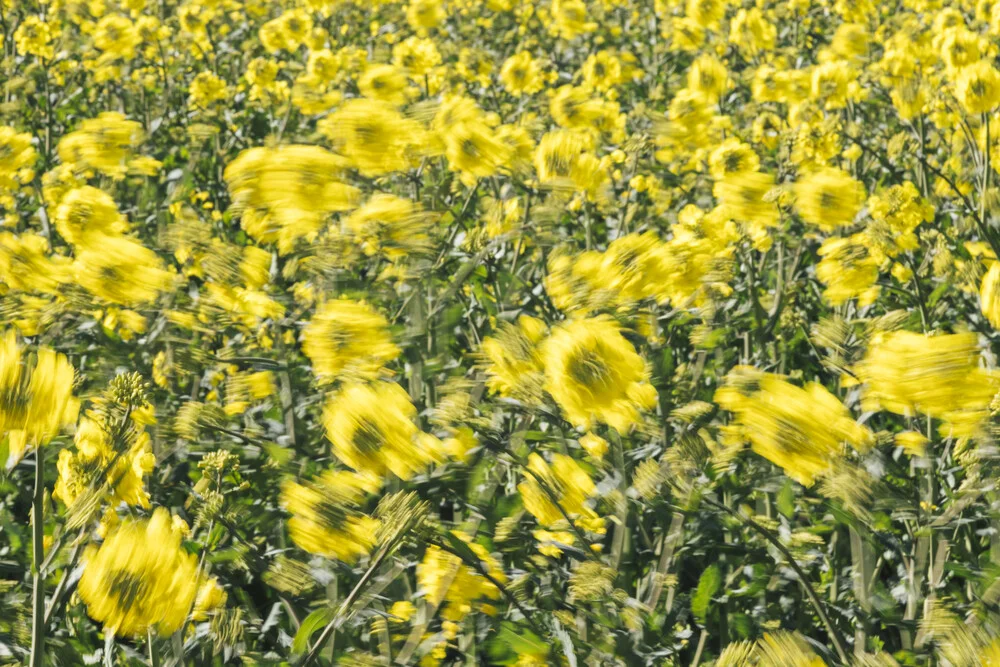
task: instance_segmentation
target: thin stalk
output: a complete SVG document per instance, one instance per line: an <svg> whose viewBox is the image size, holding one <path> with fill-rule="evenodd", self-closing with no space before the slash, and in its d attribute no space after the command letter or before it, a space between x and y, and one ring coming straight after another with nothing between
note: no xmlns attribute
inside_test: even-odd
<svg viewBox="0 0 1000 667"><path fill-rule="evenodd" d="M45 608L44 573L43 565L44 555L44 523L43 510L44 488L44 448L38 444L36 448L36 465L34 481L34 492L32 502L32 542L33 546L32 561L33 586L32 597L32 640L29 667L42 667L44 662Z"/></svg>
<svg viewBox="0 0 1000 667"><path fill-rule="evenodd" d="M150 662L151 667L161 667L161 660L155 644L155 635L151 626L147 631L147 644Z"/></svg>
<svg viewBox="0 0 1000 667"><path fill-rule="evenodd" d="M768 530L751 519L731 508L704 496L702 500L708 504L733 516L750 528L757 532L776 548L786 559L789 565L796 573L811 603L824 625L840 661L844 664L850 664L842 639L836 631L820 599L810 584L806 575L796 561L792 553Z"/></svg>
<svg viewBox="0 0 1000 667"><path fill-rule="evenodd" d="M610 567L617 571L620 564L628 534L628 513L629 509L627 491L629 486L624 457L624 447L620 435L616 429L611 429L614 455L614 463L620 477L619 489L621 496L618 502L618 524L614 529Z"/></svg>
<svg viewBox="0 0 1000 667"><path fill-rule="evenodd" d="M315 659L328 639L347 618L349 610L369 580L370 580L392 550L386 547L378 555L338 609L334 617L326 626L312 648L306 654L297 667L304 667Z"/></svg>

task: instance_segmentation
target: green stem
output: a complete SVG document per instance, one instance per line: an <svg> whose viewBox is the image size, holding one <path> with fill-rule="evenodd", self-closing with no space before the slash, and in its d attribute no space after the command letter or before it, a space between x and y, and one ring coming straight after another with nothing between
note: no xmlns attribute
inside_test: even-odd
<svg viewBox="0 0 1000 667"><path fill-rule="evenodd" d="M834 628L832 623L824 608L823 604L810 584L806 575L796 561L792 553L770 531L754 521L731 508L706 497L702 498L706 503L735 517L745 525L757 532L782 553L789 565L796 573L812 605L825 627L836 652L842 664L850 664L842 639Z"/></svg>
<svg viewBox="0 0 1000 667"><path fill-rule="evenodd" d="M624 458L624 447L620 435L616 429L611 429L613 448L614 462L620 477L619 489L621 496L618 502L618 525L615 526L614 531L610 564L613 569L618 570L624 550L628 531L628 499L627 492L629 483Z"/></svg>
<svg viewBox="0 0 1000 667"><path fill-rule="evenodd" d="M32 561L33 586L32 599L32 640L29 667L42 667L44 663L45 601L43 561L44 557L44 523L43 510L44 488L44 449L40 446L36 446L36 463L32 509L32 542L33 546Z"/></svg>
<svg viewBox="0 0 1000 667"><path fill-rule="evenodd" d="M155 636L152 628L150 627L147 631L147 644L151 667L161 667L161 660L155 644Z"/></svg>

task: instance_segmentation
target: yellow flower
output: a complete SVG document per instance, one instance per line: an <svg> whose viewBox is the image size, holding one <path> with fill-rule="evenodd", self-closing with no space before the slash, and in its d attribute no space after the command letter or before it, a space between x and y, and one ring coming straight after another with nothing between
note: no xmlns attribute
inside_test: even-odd
<svg viewBox="0 0 1000 667"><path fill-rule="evenodd" d="M734 414L735 419L728 428L727 436L737 441L748 441L755 452L784 469L785 473L803 485L812 485L816 477L828 471L839 456L845 443L857 449L868 448L874 439L869 431L855 422L841 402L820 384L812 382L800 388L787 382L782 376L762 372L752 367L741 366L732 370L726 377L725 385L716 392L714 399L722 408Z"/></svg>
<svg viewBox="0 0 1000 667"><path fill-rule="evenodd" d="M915 431L907 431L896 434L894 438L896 445L903 447L906 453L915 456L923 456L929 441L927 437L920 433Z"/></svg>
<svg viewBox="0 0 1000 667"><path fill-rule="evenodd" d="M841 169L827 168L810 173L796 184L796 206L803 219L818 226L825 231L831 231L839 227L852 224L864 201L864 186Z"/></svg>
<svg viewBox="0 0 1000 667"><path fill-rule="evenodd" d="M73 265L74 275L78 284L95 296L108 302L131 308L145 305L155 300L160 293L168 289L174 277L163 268L161 259L152 251L130 238L114 236L87 236L87 245L78 255Z"/></svg>
<svg viewBox="0 0 1000 667"><path fill-rule="evenodd" d="M393 64L404 69L411 77L421 78L429 74L432 69L441 63L441 56L435 44L432 40L412 36L394 46L392 52Z"/></svg>
<svg viewBox="0 0 1000 667"><path fill-rule="evenodd" d="M595 31L598 23L588 20L587 11L587 6L583 0L553 0L551 7L551 13L554 20L552 31L564 40L571 40L580 35Z"/></svg>
<svg viewBox="0 0 1000 667"><path fill-rule="evenodd" d="M135 48L141 43L141 38L133 23L126 16L110 14L103 17L97 24L93 37L94 45L103 52L105 56L129 60L136 56Z"/></svg>
<svg viewBox="0 0 1000 667"><path fill-rule="evenodd" d="M220 586L216 577L212 577L202 583L199 587L191 617L195 621L203 621L208 619L212 612L225 605L228 596L222 587Z"/></svg>
<svg viewBox="0 0 1000 667"><path fill-rule="evenodd" d="M589 56L583 65L582 70L585 86L590 89L605 92L615 87L623 81L623 70L621 61L610 51L602 50Z"/></svg>
<svg viewBox="0 0 1000 667"><path fill-rule="evenodd" d="M731 175L736 175L751 172L755 172L759 169L760 161L755 151L748 145L735 138L729 138L724 141L709 155L709 167L712 177L717 180L721 180Z"/></svg>
<svg viewBox="0 0 1000 667"><path fill-rule="evenodd" d="M318 130L331 141L334 148L365 176L377 176L406 169L412 163L407 151L422 144L423 138L422 128L414 121L405 117L390 103L371 99L354 99L346 102L336 111L318 123Z"/></svg>
<svg viewBox="0 0 1000 667"><path fill-rule="evenodd" d="M102 424L92 415L81 419L74 437L74 451L65 448L59 452L58 466L59 476L53 492L53 497L59 499L68 507L90 488L108 489L107 501L113 507L121 503L131 506L149 508L149 493L145 490L143 480L153 469L155 462L148 433L142 432L126 452L116 451L115 447L119 444L111 439Z"/></svg>
<svg viewBox="0 0 1000 667"><path fill-rule="evenodd" d="M358 506L366 495L378 491L379 483L375 478L344 471L328 471L306 486L292 481L282 487L281 503L292 515L288 525L292 540L300 547L308 552L351 563L369 552L375 544L378 521L360 512Z"/></svg>
<svg viewBox="0 0 1000 667"><path fill-rule="evenodd" d="M370 256L382 254L391 259L400 259L412 254L421 254L430 249L430 239L431 217L415 203L395 195L379 193L371 197L369 201L345 219L343 225L355 238L364 252Z"/></svg>
<svg viewBox="0 0 1000 667"><path fill-rule="evenodd" d="M407 21L412 28L417 29L430 29L435 27L441 23L446 17L445 5L438 0L410 0L406 12Z"/></svg>
<svg viewBox="0 0 1000 667"><path fill-rule="evenodd" d="M6 126L0 126L0 196L5 191L14 191L22 184L29 182L34 176L33 168L38 156L31 142L31 135L26 133L19 133L13 128Z"/></svg>
<svg viewBox="0 0 1000 667"><path fill-rule="evenodd" d="M128 224L125 218L121 215L115 202L108 194L94 187L86 186L69 191L64 197L54 215L55 226L62 238L72 245L88 246L109 236L122 234L128 231Z"/></svg>
<svg viewBox="0 0 1000 667"><path fill-rule="evenodd" d="M723 0L687 0L685 8L686 10L686 15L696 22L703 28L713 29L717 27L724 17L726 10L726 2Z"/></svg>
<svg viewBox="0 0 1000 667"><path fill-rule="evenodd" d="M852 298L859 298L861 305L871 304L880 292L877 283L879 271L878 262L873 258L866 245L864 236L857 234L846 238L834 237L825 241L818 252L822 259L816 267L816 276L826 286L824 297L833 305L839 305Z"/></svg>
<svg viewBox="0 0 1000 667"><path fill-rule="evenodd" d="M199 73L192 81L189 87L189 107L207 109L211 107L217 102L224 100L228 97L227 83L211 72L205 71Z"/></svg>
<svg viewBox="0 0 1000 667"><path fill-rule="evenodd" d="M729 82L729 77L725 65L712 55L704 54L692 63L687 76L687 85L690 90L697 91L710 103L716 103L726 88Z"/></svg>
<svg viewBox="0 0 1000 667"><path fill-rule="evenodd" d="M35 291L51 294L57 293L61 285L69 280L69 262L68 258L50 254L47 241L44 237L33 234L26 234L19 237L7 232L0 232L0 281L12 289L27 291Z"/></svg>
<svg viewBox="0 0 1000 667"><path fill-rule="evenodd" d="M287 255L300 240L315 238L332 213L350 210L358 204L359 194L358 189L343 182L348 161L318 146L289 145L272 148L254 148L244 151L226 167L224 174L232 199L232 211L240 214L242 227L257 241L263 243L277 243L279 252Z"/></svg>
<svg viewBox="0 0 1000 667"><path fill-rule="evenodd" d="M595 459L601 460L608 451L608 444L606 440L595 434L589 432L579 439L579 443L588 454Z"/></svg>
<svg viewBox="0 0 1000 667"><path fill-rule="evenodd" d="M760 52L774 49L777 35L777 28L773 19L764 15L760 7L753 7L749 9L739 8L730 23L729 42L748 55L755 55Z"/></svg>
<svg viewBox="0 0 1000 667"><path fill-rule="evenodd" d="M1000 103L1000 74L989 61L981 60L961 69L955 82L955 94L959 101L969 114L991 113Z"/></svg>
<svg viewBox="0 0 1000 667"><path fill-rule="evenodd" d="M993 327L1000 330L1000 262L994 261L985 275L982 280L980 290L980 304L982 312Z"/></svg>
<svg viewBox="0 0 1000 667"><path fill-rule="evenodd" d="M499 139L493 130L481 122L464 122L450 128L444 139L449 167L471 177L473 184L477 178L484 178L495 175L499 169L507 163L511 154L509 147Z"/></svg>
<svg viewBox="0 0 1000 667"><path fill-rule="evenodd" d="M928 415L944 422L940 429L942 436L962 437L973 434L989 415L989 405L997 391L997 377L980 367L976 334L969 333L934 336L902 331L879 335L873 340L865 357L856 367L856 374L864 384L862 403L866 410L883 409L906 416Z"/></svg>
<svg viewBox="0 0 1000 667"><path fill-rule="evenodd" d="M603 318L572 321L556 328L542 346L545 363L546 389L565 413L567 420L583 430L597 423L606 423L623 433L638 422L640 409L650 409L657 401L656 391L648 382L648 373L642 359L613 322Z"/></svg>
<svg viewBox="0 0 1000 667"><path fill-rule="evenodd" d="M72 395L74 371L65 356L45 347L39 348L33 360L25 356L13 330L8 330L0 344L0 435L5 434L9 439L8 469L20 461L28 447L35 448L45 445L65 427L75 423L79 409L79 402Z"/></svg>
<svg viewBox="0 0 1000 667"><path fill-rule="evenodd" d="M743 172L731 175L716 183L714 190L716 196L731 213L733 217L745 222L767 227L775 225L779 218L777 206L772 202L765 199L774 187L774 176L757 172Z"/></svg>
<svg viewBox="0 0 1000 667"><path fill-rule="evenodd" d="M392 65L376 65L367 69L358 81L358 88L364 96L370 99L382 101L395 105L400 105L406 102L408 82L403 71Z"/></svg>
<svg viewBox="0 0 1000 667"><path fill-rule="evenodd" d="M336 455L344 463L359 472L380 476L390 471L402 479L408 479L439 458L440 444L434 437L420 432L414 422L416 411L406 392L396 383L380 382L371 384L352 383L328 398L323 415L323 423Z"/></svg>
<svg viewBox="0 0 1000 667"><path fill-rule="evenodd" d="M24 55L34 55L40 58L51 59L54 55L54 50L51 44L54 38L52 26L36 16L27 16L19 24L14 33L14 40L18 52Z"/></svg>
<svg viewBox="0 0 1000 667"><path fill-rule="evenodd" d="M487 337L482 342L482 352L487 360L486 372L490 375L486 385L493 391L505 397L532 402L536 402L541 398L544 375L539 346L548 330L544 322L523 314L517 321L517 327L504 322L495 336Z"/></svg>
<svg viewBox="0 0 1000 667"><path fill-rule="evenodd" d="M115 179L122 179L128 171L128 163L143 138L142 126L138 122L126 120L122 114L115 112L104 112L96 118L83 121L78 130L62 137L59 142L57 148L61 160L79 170L92 169Z"/></svg>
<svg viewBox="0 0 1000 667"><path fill-rule="evenodd" d="M856 74L846 61L832 61L818 65L813 69L812 80L812 95L815 100L823 103L826 109L831 110L844 108L847 104L851 90L851 84L856 82Z"/></svg>
<svg viewBox="0 0 1000 667"><path fill-rule="evenodd" d="M351 377L369 377L377 375L387 363L396 358L401 353L392 340L386 319L369 305L344 299L327 301L318 308L303 333L303 350L312 363L312 369L322 383Z"/></svg>
<svg viewBox="0 0 1000 667"><path fill-rule="evenodd" d="M517 487L525 509L545 528L568 528L567 517L582 529L602 535L605 531L604 522L593 509L592 502L597 492L596 485L585 470L572 457L562 454L553 455L551 467L538 453L532 453L528 459L527 470L523 481Z"/></svg>
<svg viewBox="0 0 1000 667"><path fill-rule="evenodd" d="M812 651L805 639L797 633L785 632L776 632L774 633L765 633L762 639L758 641L758 659L757 664L763 667L826 667L826 663Z"/></svg>
<svg viewBox="0 0 1000 667"><path fill-rule="evenodd" d="M495 600L500 598L500 592L494 584L471 567L463 563L461 558L433 545L427 547L422 561L417 565L417 584L431 604L444 606L441 617L450 622L460 621L483 598ZM470 541L468 537L456 531L452 534L466 542L468 547L479 559L483 568L498 582L505 583L507 578L499 563L480 544Z"/></svg>
<svg viewBox="0 0 1000 667"><path fill-rule="evenodd" d="M105 631L126 637L141 636L149 627L155 627L159 635L166 636L180 628L192 610L197 592L198 569L196 556L181 547L181 534L173 529L169 511L158 507L149 520L127 520L111 532L99 548L89 547L83 559L84 569L78 587L80 596L86 604L89 616L104 624Z"/></svg>
<svg viewBox="0 0 1000 667"><path fill-rule="evenodd" d="M501 68L500 79L505 90L512 95L519 97L525 95L532 95L542 90L545 86L545 80L541 65L528 51L521 51L506 60Z"/></svg>

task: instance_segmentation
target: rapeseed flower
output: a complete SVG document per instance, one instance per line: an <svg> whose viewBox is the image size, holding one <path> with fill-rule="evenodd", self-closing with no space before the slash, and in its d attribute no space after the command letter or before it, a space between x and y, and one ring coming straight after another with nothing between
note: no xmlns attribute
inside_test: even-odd
<svg viewBox="0 0 1000 667"><path fill-rule="evenodd" d="M387 363L396 358L401 350L393 343L386 319L369 305L344 299L329 301L321 305L303 331L303 351L311 359L313 371L322 382L331 382L347 378L370 377L377 375Z"/></svg>
<svg viewBox="0 0 1000 667"><path fill-rule="evenodd" d="M369 552L375 544L378 521L360 512L359 504L367 494L377 492L379 485L376 478L344 471L328 471L307 485L289 481L282 488L282 505L293 515L289 522L289 532L294 542L305 551L350 563Z"/></svg>
<svg viewBox="0 0 1000 667"><path fill-rule="evenodd" d="M191 613L197 594L198 569L196 556L187 552L181 545L182 533L174 528L170 511L158 507L149 519L128 519L113 530L99 547L91 545L83 558L84 568L78 586L79 595L86 605L88 614L103 624L106 632L125 637L140 636L151 626L163 637L178 630Z"/></svg>
<svg viewBox="0 0 1000 667"><path fill-rule="evenodd" d="M354 383L348 385L328 398L323 414L323 423L335 454L344 463L360 473L381 476L389 471L405 481L440 458L440 442L432 436L421 432L414 423L417 412L405 391L396 383L378 382L371 384Z"/></svg>
<svg viewBox="0 0 1000 667"><path fill-rule="evenodd" d="M790 383L781 376L762 372L750 367L737 367L727 375L725 385L716 392L714 399L722 408L733 413L735 417L725 436L738 442L748 441L755 452L782 468L792 478L807 486L812 485L817 477L832 469L834 462L843 455L844 444L863 451L873 443L873 435L855 422L841 402L820 384L811 381L801 388Z"/></svg>
<svg viewBox="0 0 1000 667"><path fill-rule="evenodd" d="M578 428L587 429L598 423L605 423L624 433L640 420L640 411L651 408L656 402L656 391L648 382L648 372L642 359L613 322L603 317L573 321L555 328L543 346L546 389L563 411L568 421Z"/></svg>

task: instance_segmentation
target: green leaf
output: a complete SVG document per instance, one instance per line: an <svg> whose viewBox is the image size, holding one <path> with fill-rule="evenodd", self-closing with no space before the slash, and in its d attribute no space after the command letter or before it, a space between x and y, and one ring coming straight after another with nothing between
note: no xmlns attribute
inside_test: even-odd
<svg viewBox="0 0 1000 667"><path fill-rule="evenodd" d="M503 665L516 663L521 656L544 657L548 655L550 649L549 645L533 632L527 629L519 628L513 623L509 621L503 621L496 636L488 643L487 650L491 664Z"/></svg>
<svg viewBox="0 0 1000 667"><path fill-rule="evenodd" d="M789 519L793 516L795 511L794 494L794 489L791 480L786 480L784 485L777 495L776 503L779 511L782 515Z"/></svg>
<svg viewBox="0 0 1000 667"><path fill-rule="evenodd" d="M703 571L691 600L691 606L692 612L703 626L705 623L710 602L715 594L719 589L721 585L721 574L719 568L715 565L711 565Z"/></svg>
<svg viewBox="0 0 1000 667"><path fill-rule="evenodd" d="M323 607L312 612L303 620L293 640L292 649L294 654L300 654L305 652L309 647L309 640L314 633L327 625L333 617L334 613L333 609L328 607Z"/></svg>

